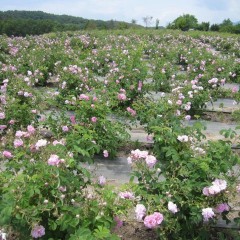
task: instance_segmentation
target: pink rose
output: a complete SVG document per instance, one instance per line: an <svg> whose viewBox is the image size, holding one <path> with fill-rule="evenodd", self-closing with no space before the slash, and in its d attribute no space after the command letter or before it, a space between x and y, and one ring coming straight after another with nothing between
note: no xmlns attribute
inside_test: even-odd
<svg viewBox="0 0 240 240"><path fill-rule="evenodd" d="M218 204L215 209L215 210L217 213L221 213L225 211L229 211L230 209L229 205L226 203L220 203L222 204Z"/></svg>
<svg viewBox="0 0 240 240"><path fill-rule="evenodd" d="M204 208L206 209L202 209L202 215L205 222L208 221L209 221L209 219L213 218L215 215L215 213L214 213L212 208Z"/></svg>
<svg viewBox="0 0 240 240"><path fill-rule="evenodd" d="M156 227L156 226L161 224L163 220L164 219L162 214L158 212L154 212L154 214L146 216L144 219L144 224L146 227L151 229Z"/></svg>
<svg viewBox="0 0 240 240"><path fill-rule="evenodd" d="M28 125L27 127L27 131L31 134L34 134L36 130L32 125Z"/></svg>
<svg viewBox="0 0 240 240"><path fill-rule="evenodd" d="M57 155L53 154L52 154L48 160L48 165L57 166L58 166L61 161Z"/></svg>
<svg viewBox="0 0 240 240"><path fill-rule="evenodd" d="M14 142L14 147L17 148L23 146L23 141L20 139L15 139Z"/></svg>
<svg viewBox="0 0 240 240"><path fill-rule="evenodd" d="M142 204L137 204L135 209L136 217L137 221L142 221L143 218L146 214L146 207Z"/></svg>
<svg viewBox="0 0 240 240"><path fill-rule="evenodd" d="M11 152L4 150L6 151L2 151L4 152L2 153L4 157L8 158L12 158L13 156Z"/></svg>
<svg viewBox="0 0 240 240"><path fill-rule="evenodd" d="M125 101L127 99L125 94L123 93L119 93L118 96L118 100L123 101Z"/></svg>
<svg viewBox="0 0 240 240"><path fill-rule="evenodd" d="M102 186L106 184L106 178L103 176L99 176L98 180L98 184Z"/></svg>
<svg viewBox="0 0 240 240"><path fill-rule="evenodd" d="M62 131L64 132L68 132L69 130L68 126L62 126Z"/></svg>
<svg viewBox="0 0 240 240"><path fill-rule="evenodd" d="M149 155L145 158L146 164L147 164L149 168L151 168L156 164L157 160L154 156L150 155Z"/></svg>
<svg viewBox="0 0 240 240"><path fill-rule="evenodd" d="M170 201L169 203L168 201L168 210L175 214L176 213L178 212L177 205Z"/></svg>
<svg viewBox="0 0 240 240"><path fill-rule="evenodd" d="M95 123L97 122L97 117L92 117L91 120L94 124Z"/></svg>
<svg viewBox="0 0 240 240"><path fill-rule="evenodd" d="M106 159L109 155L109 154L107 150L105 150L103 151L103 155Z"/></svg>

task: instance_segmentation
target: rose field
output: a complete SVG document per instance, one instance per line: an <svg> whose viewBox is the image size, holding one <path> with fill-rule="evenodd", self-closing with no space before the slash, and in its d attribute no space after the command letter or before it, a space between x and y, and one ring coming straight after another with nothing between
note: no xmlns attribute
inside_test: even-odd
<svg viewBox="0 0 240 240"><path fill-rule="evenodd" d="M240 35L208 33L193 31L187 32L143 29L139 30L50 33L40 36L10 37L0 35L0 168L0 239L96 240L139 239L239 239L240 219L240 154L240 108Z"/></svg>

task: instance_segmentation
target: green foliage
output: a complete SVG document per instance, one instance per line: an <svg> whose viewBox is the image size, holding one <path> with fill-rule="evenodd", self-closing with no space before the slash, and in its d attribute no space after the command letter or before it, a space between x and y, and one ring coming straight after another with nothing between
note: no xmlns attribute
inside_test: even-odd
<svg viewBox="0 0 240 240"><path fill-rule="evenodd" d="M176 19L170 24L170 28L173 29L181 29L182 31L186 31L190 29L195 29L197 26L198 22L197 18L193 15L187 14L185 14L181 16Z"/></svg>

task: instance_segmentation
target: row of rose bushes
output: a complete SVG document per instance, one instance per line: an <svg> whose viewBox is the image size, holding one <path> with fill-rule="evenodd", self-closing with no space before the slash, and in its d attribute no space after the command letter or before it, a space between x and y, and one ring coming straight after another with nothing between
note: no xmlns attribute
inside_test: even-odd
<svg viewBox="0 0 240 240"><path fill-rule="evenodd" d="M31 235L35 238L52 239L79 239L79 234L87 239L118 239L109 230L120 225L119 215L126 213L130 207L137 205L137 220L144 220L146 227L159 229L159 237L189 237L189 231L181 231L191 226L200 230L201 234L206 234L201 211L210 215L209 219L215 216L210 210L221 204L228 207L230 195L224 194L226 189L234 192L236 185L236 176L229 177L228 171L239 162L239 158L232 153L228 142L212 143L203 146L196 143L202 136L201 127L185 128L181 123L182 119L190 120L192 114L217 91L219 84L223 84L219 76L210 75L206 85L199 73L191 76L189 81L183 81L177 76L173 77L169 89L172 93L168 97L164 97L157 103L143 96L149 87L144 83L147 72L146 62L141 60L144 45L135 45L142 39L138 36L111 36L99 38L75 34L62 37L50 36L32 38L4 39L19 45L20 50L10 54L5 50L5 62L2 66L1 107L1 168L5 171L1 171L1 224L12 226L24 237ZM88 171L78 163L82 161L91 161L94 155L100 153L105 157L113 156L119 148L128 138L124 123L111 119L112 114L116 115L120 112L122 118L126 117L131 121L139 120L145 126L148 133L154 135L154 156L144 153L138 157L131 156L133 165L140 168L134 172L139 182L133 189L118 193L110 191L104 184L104 176L93 182ZM49 76L53 73L59 89L44 99L32 86L39 74L39 79L49 80ZM216 193L216 197L206 198L207 189L203 187L211 186L212 181L214 186L223 182L224 189ZM173 35L160 36L150 36L145 38L154 42L157 38L161 43L168 39L174 43ZM49 127L51 138L46 139L39 134L41 127ZM42 108L46 103L57 108L48 115ZM102 42L106 45L101 56L104 61L104 69L98 60ZM164 75L167 71L156 61L155 75L158 67ZM178 40L191 42L191 38L181 35ZM105 79L93 78L94 74L107 75ZM41 63L46 63L44 70L36 71ZM172 55L167 55L161 61L169 60ZM163 176L166 180L161 182L158 176ZM164 76L159 76L154 79L162 80ZM200 42L194 42L190 46L195 46ZM10 43L3 45L8 49ZM142 159L146 160L147 165L143 164ZM84 64L96 64L89 67ZM166 226L158 228L161 223ZM149 54L150 58L158 58ZM185 66L182 61L179 66ZM224 217L227 211L221 213ZM25 56L24 51L30 52ZM60 49L61 43L65 47ZM114 48L118 49L112 54Z"/></svg>
<svg viewBox="0 0 240 240"><path fill-rule="evenodd" d="M164 239L192 238L201 239L207 239L211 233L211 228L220 216L229 223L230 221L228 213L234 206L232 201L240 190L237 180L239 176L234 168L240 161L239 157L231 151L231 141L209 141L204 144L201 140L205 137L202 133L203 127L199 122L192 127L184 126L176 105L166 98L154 105L150 102L146 104L144 111L149 117L147 128L148 133L153 135L154 144L153 155L145 151L136 150L131 152L128 162L132 165L134 177L138 180L138 185L132 182L134 178L131 178L130 185L125 187L125 191L120 192L105 186L105 178L93 179L88 171L82 167L74 153L70 152L65 139L46 140L40 136L34 126L30 125L25 129L15 131L10 128L2 138L2 167L4 171L1 172L1 225L10 225L24 237L31 235L33 238L52 239L77 239L83 235L82 239L119 239L109 231L122 225L121 217L128 212L129 208L136 207L136 220L143 221L146 228L155 229L159 236ZM73 131L64 125L61 129L65 132ZM108 158L108 153L104 151L104 156ZM235 218L236 223L239 223L239 218ZM234 131L231 137L235 137ZM196 231L190 231L193 227Z"/></svg>

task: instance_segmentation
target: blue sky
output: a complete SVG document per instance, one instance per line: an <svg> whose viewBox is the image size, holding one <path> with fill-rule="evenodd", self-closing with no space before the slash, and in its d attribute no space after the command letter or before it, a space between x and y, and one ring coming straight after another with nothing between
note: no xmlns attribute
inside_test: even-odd
<svg viewBox="0 0 240 240"><path fill-rule="evenodd" d="M229 17L233 22L240 21L240 0L67 0L69 1L61 0L0 0L0 11L13 10L39 10L50 13L59 14L64 14L92 19L97 19L108 20L112 19L125 21L129 22L133 19L137 20L137 23L143 25L143 17L148 16L153 16L153 25L157 17L160 21L160 25L164 26L179 16L187 13L195 15L199 21L210 21L210 23L219 23Z"/></svg>

